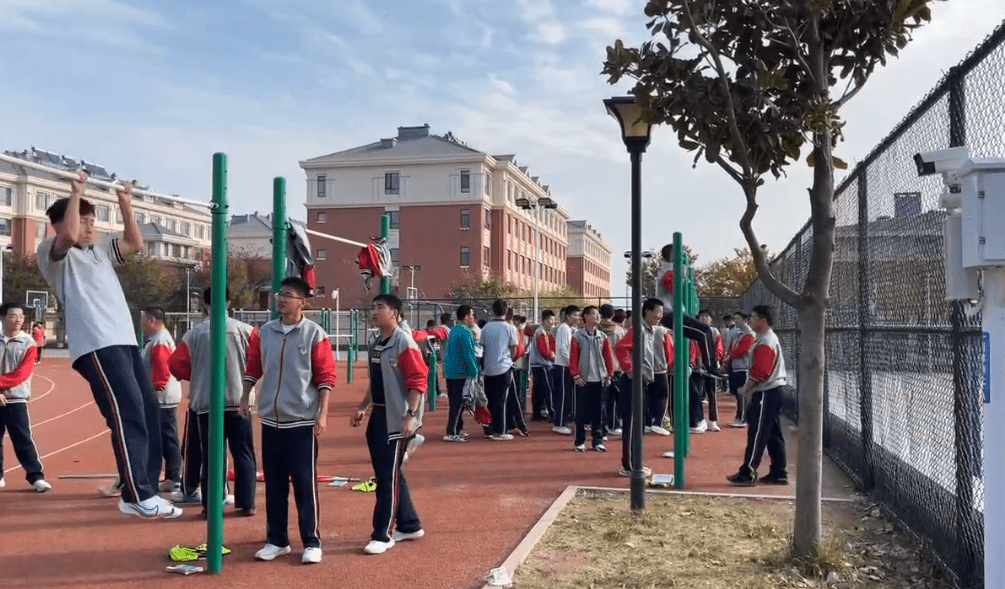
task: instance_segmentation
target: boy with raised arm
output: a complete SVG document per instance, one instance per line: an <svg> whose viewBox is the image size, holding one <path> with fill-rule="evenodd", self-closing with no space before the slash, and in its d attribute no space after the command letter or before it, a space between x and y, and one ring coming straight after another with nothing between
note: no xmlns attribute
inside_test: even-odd
<svg viewBox="0 0 1005 589"><path fill-rule="evenodd" d="M132 183L116 191L124 225L123 238L99 239L95 230L95 207L82 197L88 175L81 170L72 185L71 197L58 199L46 212L55 231L55 236L42 241L37 250L37 262L42 275L63 305L72 367L88 381L96 404L112 433L112 446L123 487L119 507L121 512L149 519L181 517L183 511L157 495L160 466L160 412L153 387L144 370L128 305L113 267L124 264L126 254L142 250L144 243L131 208Z"/></svg>

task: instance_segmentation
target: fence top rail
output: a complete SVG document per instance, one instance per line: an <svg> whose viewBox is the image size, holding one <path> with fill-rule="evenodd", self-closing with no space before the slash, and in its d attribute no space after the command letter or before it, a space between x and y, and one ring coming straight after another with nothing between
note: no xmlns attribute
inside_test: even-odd
<svg viewBox="0 0 1005 589"><path fill-rule="evenodd" d="M4 161L13 165L36 170L67 179L72 181L78 179L78 174L74 171L52 167L5 154L0 153L0 161ZM212 202L187 199L172 195L158 193L143 189L133 188L133 195L162 199L203 208L212 208ZM87 183L96 186L113 190L120 190L124 187L118 183L89 177Z"/></svg>

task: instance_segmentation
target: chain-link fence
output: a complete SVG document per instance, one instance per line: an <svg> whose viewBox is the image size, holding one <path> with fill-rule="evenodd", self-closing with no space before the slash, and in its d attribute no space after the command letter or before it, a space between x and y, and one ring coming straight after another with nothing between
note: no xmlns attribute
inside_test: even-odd
<svg viewBox="0 0 1005 589"><path fill-rule="evenodd" d="M836 243L826 337L824 446L826 451L887 514L918 538L939 567L961 588L983 587L982 358L979 317L968 318L960 306L944 301L943 232L944 212L937 206L942 187L941 176L918 177L913 154L965 144L975 158L1005 155L1005 24L940 83L838 188L835 204ZM790 365L798 366L800 330L797 314L769 293L759 280L743 296L744 307L772 303L777 314L776 329ZM800 291L808 270L813 229L807 224L771 264L772 272L785 284ZM785 411L796 420L800 391L798 375L791 375Z"/></svg>

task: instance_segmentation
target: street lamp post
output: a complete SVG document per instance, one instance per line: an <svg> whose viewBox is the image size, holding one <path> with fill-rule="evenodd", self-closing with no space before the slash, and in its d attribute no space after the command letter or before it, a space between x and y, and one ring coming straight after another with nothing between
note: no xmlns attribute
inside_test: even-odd
<svg viewBox="0 0 1005 589"><path fill-rule="evenodd" d="M642 332L641 296L642 292L641 233L641 159L650 141L652 124L643 119L642 107L635 97L617 97L603 100L608 113L618 121L623 139L631 158L631 196L632 240L631 255L632 277L632 333L633 343L632 364L632 411L630 423L631 487L630 493L632 510L638 512L645 510L645 478L642 462L643 439L642 434L643 415Z"/></svg>
<svg viewBox="0 0 1005 589"><path fill-rule="evenodd" d="M410 271L411 275L410 282L410 291L414 290L414 286L415 272L417 271L421 271L422 268L421 265L407 265L402 267L402 269Z"/></svg>
<svg viewBox="0 0 1005 589"><path fill-rule="evenodd" d="M533 320L536 321L540 320L539 312L539 287L541 264L541 242L539 222L542 209L556 209L558 205L554 200L546 196L532 200L526 197L517 198L515 202L521 209L528 210L533 210L535 237L534 293L533 308Z"/></svg>

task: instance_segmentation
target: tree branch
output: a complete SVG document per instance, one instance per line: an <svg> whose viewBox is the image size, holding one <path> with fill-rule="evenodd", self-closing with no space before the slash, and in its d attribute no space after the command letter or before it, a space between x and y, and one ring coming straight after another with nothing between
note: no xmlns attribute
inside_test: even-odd
<svg viewBox="0 0 1005 589"><path fill-rule="evenodd" d="M760 279L771 293L775 295L785 303L797 310L802 309L802 299L798 293L780 282L772 273L767 264L767 259L753 230L752 223L758 207L756 200L756 187L750 186L743 186L747 204L746 209L740 221L740 228L746 240Z"/></svg>
<svg viewBox="0 0 1005 589"><path fill-rule="evenodd" d="M738 126L735 107L727 76L717 49L712 45L698 29L693 18L689 0L684 0L684 6L687 19L687 24L699 45L708 51L715 63L716 70L724 91L726 102L726 113L731 135L736 144L734 152L740 160L740 164L743 169L743 176L754 177L753 167L749 159L749 151Z"/></svg>
<svg viewBox="0 0 1005 589"><path fill-rule="evenodd" d="M843 95L839 100L835 102L835 105L838 109L842 107L858 93L864 86L860 84L856 84L854 88L849 91L847 89Z"/></svg>
<svg viewBox="0 0 1005 589"><path fill-rule="evenodd" d="M727 162L720 156L716 156L716 163L735 181L742 187L744 186L744 181L742 177L741 172L737 170Z"/></svg>

